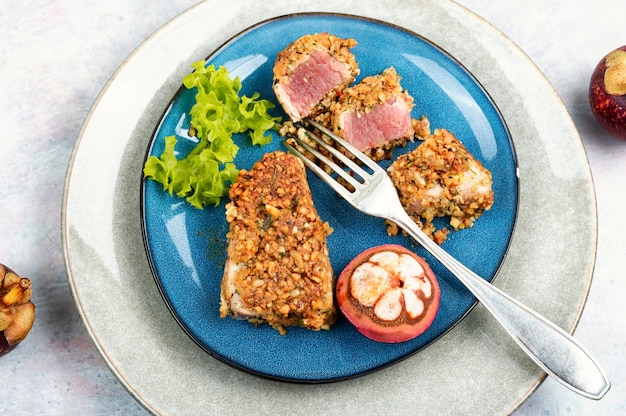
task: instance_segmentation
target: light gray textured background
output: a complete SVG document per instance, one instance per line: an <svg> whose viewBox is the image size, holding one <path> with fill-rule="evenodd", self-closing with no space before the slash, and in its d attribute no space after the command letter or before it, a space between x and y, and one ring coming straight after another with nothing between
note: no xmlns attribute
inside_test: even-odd
<svg viewBox="0 0 626 416"><path fill-rule="evenodd" d="M168 20L198 2L191 0L127 1L39 1L3 2L0 6L0 197L0 261L35 280L34 301L37 306L37 320L30 336L13 353L0 359L0 381L7 384L0 387L0 414L33 414L138 415L146 413L119 384L94 347L81 322L68 288L61 244L61 205L67 164L85 117L107 80L137 46ZM626 334L622 299L626 291L626 222L622 219L626 185L626 143L613 138L599 129L588 108L586 96L589 77L597 61L611 49L626 44L623 18L626 14L626 3L622 0L578 0L570 3L557 0L512 0L505 2L457 1L484 18L510 38L538 65L560 95L579 130L590 161L597 194L599 225L598 254L594 279L587 305L575 335L604 364L614 387L600 403L580 398L549 379L514 413L518 415L617 415L626 413Z"/></svg>

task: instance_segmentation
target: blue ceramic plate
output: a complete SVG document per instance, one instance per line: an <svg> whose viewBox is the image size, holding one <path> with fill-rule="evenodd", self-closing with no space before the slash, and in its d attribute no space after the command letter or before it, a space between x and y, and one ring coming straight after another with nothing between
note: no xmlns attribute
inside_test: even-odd
<svg viewBox="0 0 626 416"><path fill-rule="evenodd" d="M320 216L335 229L328 239L331 261L336 275L360 252L372 246L387 243L403 244L427 259L438 277L441 288L441 306L433 325L419 338L400 344L377 343L362 336L341 316L330 331L315 332L299 328L290 328L284 337L266 325L257 327L244 321L219 317L219 290L224 267L227 225L223 205L197 210L181 199L172 198L154 181L143 182L143 221L145 241L155 279L170 310L189 336L211 355L235 367L269 378L308 383L335 381L369 373L405 358L430 344L460 321L475 304L475 299L452 275L417 245L404 236L388 237L382 220L363 215L350 207L316 177L309 173L310 185ZM243 83L242 94L260 93L262 97L278 103L272 91L272 70L275 57L288 43L305 34L326 31L341 37L354 37L359 43L353 50L363 77L376 74L393 65L403 78L401 83L415 99L414 117L428 116L432 128L444 127L453 132L494 175L495 204L470 229L451 233L444 245L445 249L488 281L494 278L505 255L513 229L517 206L517 183L515 154L506 126L496 107L478 81L452 57L419 35L381 22L346 15L305 14L281 17L251 27L230 41L208 58L209 63L226 66L233 76L238 75ZM188 112L193 104L195 91L182 88L165 111L146 156L162 154L165 136L177 134L179 141L177 149L182 156L196 145L185 133L189 126ZM235 138L241 148L235 162L239 168L248 169L265 153L284 148L277 134L271 144L261 148L249 145L245 134ZM420 144L415 142L395 155L408 151ZM277 106L276 115L284 115Z"/></svg>

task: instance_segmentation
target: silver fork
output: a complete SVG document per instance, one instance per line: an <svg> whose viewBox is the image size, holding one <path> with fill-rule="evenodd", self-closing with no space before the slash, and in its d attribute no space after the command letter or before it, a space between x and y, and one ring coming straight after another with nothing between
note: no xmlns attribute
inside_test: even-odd
<svg viewBox="0 0 626 416"><path fill-rule="evenodd" d="M356 209L366 214L390 220L402 228L457 277L497 320L526 353L546 372L564 385L580 395L597 400L602 398L610 388L608 377L591 355L569 334L545 318L517 301L468 269L425 235L402 207L393 183L383 168L341 138L314 121L306 121L340 145L371 171L369 172L306 128L305 133L322 148L343 164L345 169L297 137L293 137L300 147L321 161L351 186L346 187L308 158L295 147L285 143L290 152L299 157L307 166ZM356 176L350 175L350 169Z"/></svg>

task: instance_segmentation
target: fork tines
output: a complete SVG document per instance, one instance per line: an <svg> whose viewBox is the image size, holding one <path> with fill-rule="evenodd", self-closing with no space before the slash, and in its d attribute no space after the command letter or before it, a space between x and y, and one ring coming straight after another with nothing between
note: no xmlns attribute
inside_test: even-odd
<svg viewBox="0 0 626 416"><path fill-rule="evenodd" d="M356 192L371 178L373 173L383 169L352 145L323 126L313 120L306 120L305 123L313 127L319 132L330 139L330 144L319 135L312 132L310 128L301 126L305 135L314 142L315 146L309 144L297 135L290 137L297 145L297 147L286 142L285 144L290 152L301 158L306 165L321 178L339 192L347 191L351 193ZM337 186L342 181L337 181L327 170L333 172L344 180L349 186L341 185L342 190ZM308 153L329 169L325 169L305 155L302 151ZM337 144L354 159L353 160L332 144ZM369 168L369 172L361 167L357 162Z"/></svg>

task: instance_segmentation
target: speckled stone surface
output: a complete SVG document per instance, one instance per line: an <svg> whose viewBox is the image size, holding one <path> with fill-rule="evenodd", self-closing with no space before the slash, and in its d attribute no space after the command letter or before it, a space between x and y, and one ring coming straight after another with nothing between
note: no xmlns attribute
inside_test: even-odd
<svg viewBox="0 0 626 416"><path fill-rule="evenodd" d="M0 119L4 128L0 140L0 200L4 201L0 218L0 261L32 279L38 318L30 335L13 353L0 359L0 380L8 380L8 386L0 390L0 414L146 414L146 410L120 384L132 382L138 390L152 390L172 379L165 373L138 380L117 380L106 363L142 362L145 354L128 344L128 356L100 355L83 324L67 284L61 236L61 210L67 166L82 125L103 86L138 45L170 19L197 1L148 1L72 2L61 0L49 2L25 1L13 4L0 15ZM623 324L622 297L626 292L624 248L626 244L622 193L625 180L626 145L601 131L588 110L586 92L588 79L597 61L609 50L626 42L621 25L607 23L605 16L626 15L626 3L620 0L579 1L576 8L556 0L513 1L501 3L460 0L462 4L496 26L527 54L555 87L579 131L591 165L598 206L598 249L594 277L587 305L574 335L602 362L614 386L605 398L597 403L577 396L550 379L544 382L514 414L519 415L623 414L626 410L626 377L621 370L625 366L626 330ZM165 309L156 288L145 278L145 264L139 267L140 280L133 275L119 277L119 270L134 270L129 260L144 255L140 240L97 253L85 252L83 268L102 278L86 296L107 297L107 284L128 285L131 292L142 295L137 318L157 322L148 334L159 342L168 343L167 334L182 334ZM316 406L322 413L350 413L352 401L367 401L375 388L367 377L350 382L348 388L337 389L332 401L322 400L326 386L273 385L208 361L206 370L219 373L221 395L233 394L243 382L254 395L279 388L285 404L291 396L302 398L304 407ZM196 352L154 358L156 367L164 361L201 362L204 353L194 349L191 341L181 336L179 350ZM123 204L137 197L128 189L117 187L118 197L101 206L100 220L128 208ZM206 380L191 378L186 388L206 400L207 408L219 405L220 396L205 390ZM544 162L558 177L569 178L567 153ZM483 329L476 313L453 336L482 336ZM444 342L438 349L458 366L481 358L445 350L453 344ZM113 338L127 331L123 323L95 328L94 336ZM138 213L120 218L109 230L137 230ZM379 385L380 395L371 413L387 410L410 414L410 408L382 407L388 393ZM132 156L143 153L142 142L126 148L103 151L98 157L106 158L121 150ZM253 396L236 404L241 415L260 410ZM96 172L83 180L95 190L105 186L100 175L112 172ZM409 365L403 363L380 376L392 381ZM90 233L73 241L97 242L110 236ZM187 404L172 401L160 410L174 414ZM132 171L134 160L130 156L122 161L123 172ZM134 94L154 93L135 85L124 85ZM141 119L141 126L152 126L156 117L153 113ZM440 381L454 383L455 373L441 374ZM428 386L412 386L414 393L428 395ZM163 87L165 91L178 85L173 77ZM461 394L471 399L474 386L468 386ZM132 295L120 307L133 307ZM248 19L255 14L252 10L238 18ZM516 265L532 272L532 264ZM540 305L550 311L560 305ZM478 68L495 63L475 62ZM524 364L513 363L511 368L526 368ZM515 382L518 374L500 383ZM120 280L107 282L107 275ZM502 351L511 348L505 341ZM576 224L563 222L575 230ZM531 109L539 116L542 109ZM553 261L569 262L565 257ZM129 178L121 177L119 186ZM507 290L518 291L514 284ZM536 224L549 228L554 224Z"/></svg>

